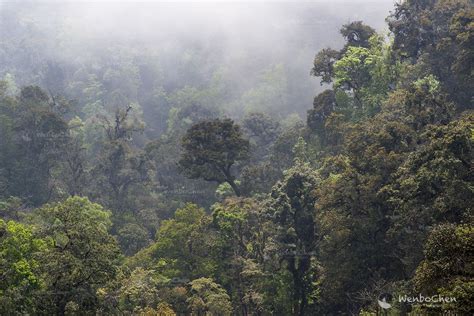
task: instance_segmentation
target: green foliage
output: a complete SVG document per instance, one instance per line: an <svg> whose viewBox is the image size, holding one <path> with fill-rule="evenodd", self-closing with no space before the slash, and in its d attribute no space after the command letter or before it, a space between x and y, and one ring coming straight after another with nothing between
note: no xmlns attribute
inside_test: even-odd
<svg viewBox="0 0 474 316"><path fill-rule="evenodd" d="M16 197L10 197L5 200L0 201L0 217L6 220L9 219L18 220L20 216L19 212L23 207L21 199L20 199Z"/></svg>
<svg viewBox="0 0 474 316"><path fill-rule="evenodd" d="M12 221L6 222L0 219L0 314L13 315L32 314L36 312L35 305L38 293L44 286L45 281L40 273L41 257L48 247L48 243L44 240L34 236L31 227Z"/></svg>
<svg viewBox="0 0 474 316"><path fill-rule="evenodd" d="M260 209L260 205L258 201L248 198L229 198L220 203L213 205L213 223L216 227L222 251L221 256L226 259L219 261L219 278L225 287L234 289L230 294L234 310L250 314L264 311L264 287L265 273L263 265L266 238L268 233L265 228L264 214Z"/></svg>
<svg viewBox="0 0 474 316"><path fill-rule="evenodd" d="M428 1L412 0L397 4L395 9L388 19L390 29L394 35L394 51L402 58L407 58L412 63L418 63L418 67L426 74L431 73L441 80L444 92L457 91L449 94L450 100L456 102L460 110L472 108L472 99L473 83L471 70L473 61L472 49L468 52L466 44L471 43L474 32L472 25L474 10L470 1L466 0L442 1Z"/></svg>
<svg viewBox="0 0 474 316"><path fill-rule="evenodd" d="M278 121L263 112L254 112L246 115L242 121L242 129L245 135L249 140L250 144L251 160L254 161L260 161L267 158L270 154L272 146L281 132L281 127Z"/></svg>
<svg viewBox="0 0 474 316"><path fill-rule="evenodd" d="M200 278L190 282L191 288L191 295L188 301L189 307L193 315L199 315L203 314L213 316L221 315L224 316L228 316L232 315L232 310L228 294L226 292L219 284L217 284L208 278Z"/></svg>
<svg viewBox="0 0 474 316"><path fill-rule="evenodd" d="M47 276L45 283L47 294L44 298L42 308L61 314L65 312L67 304L71 303L76 304L83 311L94 310L96 302L96 290L115 276L119 264L120 254L116 241L108 232L111 225L110 212L104 210L100 205L92 203L86 198L72 197L61 203L47 204L37 211L41 221L41 234L52 242L52 247L42 255L42 269Z"/></svg>
<svg viewBox="0 0 474 316"><path fill-rule="evenodd" d="M68 31L54 39L63 47L70 47L74 63L49 54L51 45L24 13L36 6L4 5L0 28L6 29L1 49L0 115L0 315L378 315L381 311L376 299L383 292L404 296L435 295L457 298L454 302L436 305L395 302L387 314L473 314L473 227L472 223L474 118L472 113L473 5L467 0L408 0L398 3L388 19L391 32L386 38L359 20L345 24L340 31L344 41L341 50L323 49L314 58L311 74L330 86L316 96L304 122L298 114L311 95L310 82L299 75L295 66L306 51L295 45L290 63L280 63L280 57L247 58L245 51L231 50L221 59L220 51L197 45L145 49L138 41L132 46L110 44L102 53L73 46ZM19 87L25 83L35 83L48 90L33 86ZM119 245L126 257L123 262Z"/></svg>
<svg viewBox="0 0 474 316"><path fill-rule="evenodd" d="M47 201L56 188L52 179L51 170L58 166L68 138L67 124L60 114L61 106L68 106L50 98L43 90L35 86L29 86L21 89L20 93L15 99L5 96L0 101L0 115L2 135L0 162L0 169L4 176L0 176L0 186L4 187L1 194L5 196L14 196L23 197L36 206Z"/></svg>
<svg viewBox="0 0 474 316"><path fill-rule="evenodd" d="M347 43L346 48L351 46L354 47L368 47L369 45L370 38L375 34L375 30L371 27L365 24L361 21L355 21L350 23L343 25L340 31L341 35L344 37Z"/></svg>
<svg viewBox="0 0 474 316"><path fill-rule="evenodd" d="M270 200L266 210L274 223L276 247L273 260L285 262L285 267L292 277L292 288L289 294L292 300L291 313L302 315L314 302L315 284L318 277L318 267L315 254L317 236L314 207L316 200L314 189L318 182L313 170L307 165L298 160L294 167L286 171L283 180L275 185L272 191Z"/></svg>
<svg viewBox="0 0 474 316"><path fill-rule="evenodd" d="M342 58L337 61L334 65L335 77L335 87L340 88L344 86L349 90L354 89L356 90L363 86L365 82L369 81L368 68L373 62L368 49L363 47L358 47L350 46Z"/></svg>
<svg viewBox="0 0 474 316"><path fill-rule="evenodd" d="M149 244L150 240L149 232L143 227L137 224L132 223L128 223L123 226L117 230L118 236L118 240L120 244L124 246L123 251L125 255L132 255Z"/></svg>
<svg viewBox="0 0 474 316"><path fill-rule="evenodd" d="M224 199L224 198L232 196L234 193L232 188L229 183L225 182L226 183L222 183L217 187L216 192L216 196L220 199ZM239 185L240 185L240 180L238 183L236 180L236 184Z"/></svg>
<svg viewBox="0 0 474 316"><path fill-rule="evenodd" d="M299 117L290 120L284 128L282 132L278 137L273 145L270 161L273 165L282 171L289 168L293 165L295 157L293 149L295 144L302 135L304 135L305 130L304 128L304 124Z"/></svg>
<svg viewBox="0 0 474 316"><path fill-rule="evenodd" d="M212 275L216 268L216 259L210 255L219 249L212 249L214 237L208 230L208 226L210 222L210 218L205 214L203 209L191 204L187 204L183 208L176 210L174 218L162 222L156 235L155 242L147 248L135 255L138 262L133 265L149 267L156 269L165 276L169 278L193 279L202 275Z"/></svg>
<svg viewBox="0 0 474 316"><path fill-rule="evenodd" d="M313 64L314 65L311 71L311 75L321 77L321 84L326 83L331 83L333 79L334 75L334 63L338 60L339 56L339 52L329 48L327 48L320 51L315 57Z"/></svg>
<svg viewBox="0 0 474 316"><path fill-rule="evenodd" d="M406 252L406 264L408 269L414 269L421 256L419 252L411 253L407 252L415 244L421 247L424 240L434 224L446 222L459 222L465 219L472 210L472 206L470 202L474 196L470 166L473 158L472 141L470 137L472 125L472 115L467 115L462 118L454 121L448 125L430 128L421 136L424 143L417 151L413 151L397 171L395 181L384 189L389 194L389 202L394 206L393 227L391 231L392 238L397 240L398 248Z"/></svg>
<svg viewBox="0 0 474 316"><path fill-rule="evenodd" d="M308 110L307 117L307 126L313 131L320 135L324 140L325 124L328 117L336 108L336 96L333 90L326 90L314 98L313 105L313 109Z"/></svg>
<svg viewBox="0 0 474 316"><path fill-rule="evenodd" d="M104 205L108 206L118 211L124 211L128 208L133 209L136 204L137 196L153 183L153 169L149 162L149 158L143 151L133 150L131 140L134 135L142 130L142 124L134 114L135 110L134 105L128 105L126 108L116 110L113 121L107 117L103 117L102 126L106 133L106 140L103 145L96 165L92 171L99 175L94 180L99 191L91 194L92 196L97 195Z"/></svg>
<svg viewBox="0 0 474 316"><path fill-rule="evenodd" d="M372 116L379 110L382 102L387 96L391 86L396 82L398 73L398 63L393 64L390 55L390 47L384 44L383 36L373 35L367 42L367 46L349 46L339 59L334 63L334 88L348 91L353 94L354 101L355 113L350 115L357 117L364 115Z"/></svg>
<svg viewBox="0 0 474 316"><path fill-rule="evenodd" d="M430 234L425 244L425 257L416 270L416 274L414 279L416 289L426 295L440 295L447 297L455 298L456 302L452 302L438 306L429 306L425 309L437 311L449 311L461 314L468 314L474 312L473 300L474 278L474 270L472 264L474 261L473 251L474 239L474 229L472 224L462 224L458 225L448 224L444 224L434 228Z"/></svg>
<svg viewBox="0 0 474 316"><path fill-rule="evenodd" d="M158 287L164 280L159 278L154 271L137 268L132 271L129 276L120 280L120 288L108 294L104 289L99 289L98 291L104 301L115 301L117 305L117 311L126 312L136 314L143 309L157 306L161 302L159 295L160 295Z"/></svg>
<svg viewBox="0 0 474 316"><path fill-rule="evenodd" d="M244 139L239 126L230 119L207 121L193 125L186 133L182 140L183 151L179 164L182 171L191 178L202 178L207 181L214 181L218 183L227 182L233 189L236 195L240 195L240 191L235 182L235 178L232 174L231 169L234 164L238 162L244 161L248 158L249 144L248 140Z"/></svg>

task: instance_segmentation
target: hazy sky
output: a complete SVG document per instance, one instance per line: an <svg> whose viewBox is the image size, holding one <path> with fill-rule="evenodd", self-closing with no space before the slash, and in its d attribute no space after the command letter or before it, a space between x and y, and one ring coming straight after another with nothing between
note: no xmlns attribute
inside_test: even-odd
<svg viewBox="0 0 474 316"><path fill-rule="evenodd" d="M12 43L17 43L18 50L11 53L0 54L0 76L17 66L27 68L29 73L41 72L41 61L51 60L70 70L85 65L89 67L111 63L125 56L146 56L160 61L166 79L179 78L181 69L189 59L195 62L204 84L211 79L218 68L226 68L235 85L251 84L275 65L283 64L288 75L288 82L295 87L296 108L305 109L312 104L312 98L320 87L317 79L309 75L314 55L321 49L326 47L341 48L344 40L338 30L344 24L360 20L384 33L388 32L385 19L393 7L393 0L358 0L268 1L264 0L246 1L216 0L212 1L186 0L165 1L161 0L94 0L0 1L0 23L4 20L7 27L0 27L0 37L10 38ZM18 75L17 79L23 84L29 84L31 77ZM35 59L25 53L34 51ZM180 78L179 83L188 84L184 78ZM20 66L30 62L31 66Z"/></svg>

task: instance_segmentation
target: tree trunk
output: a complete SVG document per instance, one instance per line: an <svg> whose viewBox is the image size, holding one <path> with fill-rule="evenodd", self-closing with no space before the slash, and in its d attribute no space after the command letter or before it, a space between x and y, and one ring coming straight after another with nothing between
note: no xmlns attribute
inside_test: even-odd
<svg viewBox="0 0 474 316"><path fill-rule="evenodd" d="M239 187L235 184L235 183L233 179L228 178L226 181L227 181L232 188L238 198L239 196L240 198L241 194Z"/></svg>

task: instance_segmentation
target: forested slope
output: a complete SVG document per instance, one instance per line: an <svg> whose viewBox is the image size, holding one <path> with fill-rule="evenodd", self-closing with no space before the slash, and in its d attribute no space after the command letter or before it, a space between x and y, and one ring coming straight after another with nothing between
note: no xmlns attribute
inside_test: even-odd
<svg viewBox="0 0 474 316"><path fill-rule="evenodd" d="M378 315L383 311L377 303L379 295L455 297L455 301L443 304L405 303L393 300L389 315L474 314L474 232L473 223L474 179L473 166L474 146L473 80L474 10L470 0L408 0L396 5L386 20L389 36L358 20L340 25L341 47L320 49L306 68L323 85L303 120L299 118L305 96L314 92L294 78L294 65L276 64L252 78L240 78L228 63L206 63L220 54L205 47L196 48L198 56L178 59L184 64L170 64L127 46L107 54L77 55L73 64L59 60L38 71L31 49L40 35L31 30L31 39L19 46L12 27L20 17L2 14L2 23L12 31L1 33L2 79L0 85L0 315ZM256 66L242 57L239 67ZM211 70L199 65L225 65Z"/></svg>

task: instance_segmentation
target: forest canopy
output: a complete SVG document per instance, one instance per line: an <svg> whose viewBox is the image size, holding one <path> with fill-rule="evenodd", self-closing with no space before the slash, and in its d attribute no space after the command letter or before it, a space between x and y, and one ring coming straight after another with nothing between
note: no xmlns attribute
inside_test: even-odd
<svg viewBox="0 0 474 316"><path fill-rule="evenodd" d="M407 0L395 3L389 14L387 5L353 3L281 4L234 4L230 7L192 4L149 6L132 10L129 4L110 6L100 4L14 2L0 3L0 315L360 315L474 315L474 103L474 8L470 0ZM398 298L440 297L449 299L439 303L402 300ZM117 21L99 16L107 9L118 19L131 15L117 31ZM214 23L204 24L198 15L215 14ZM356 9L364 19L349 14ZM174 14L183 16L173 23Z"/></svg>

